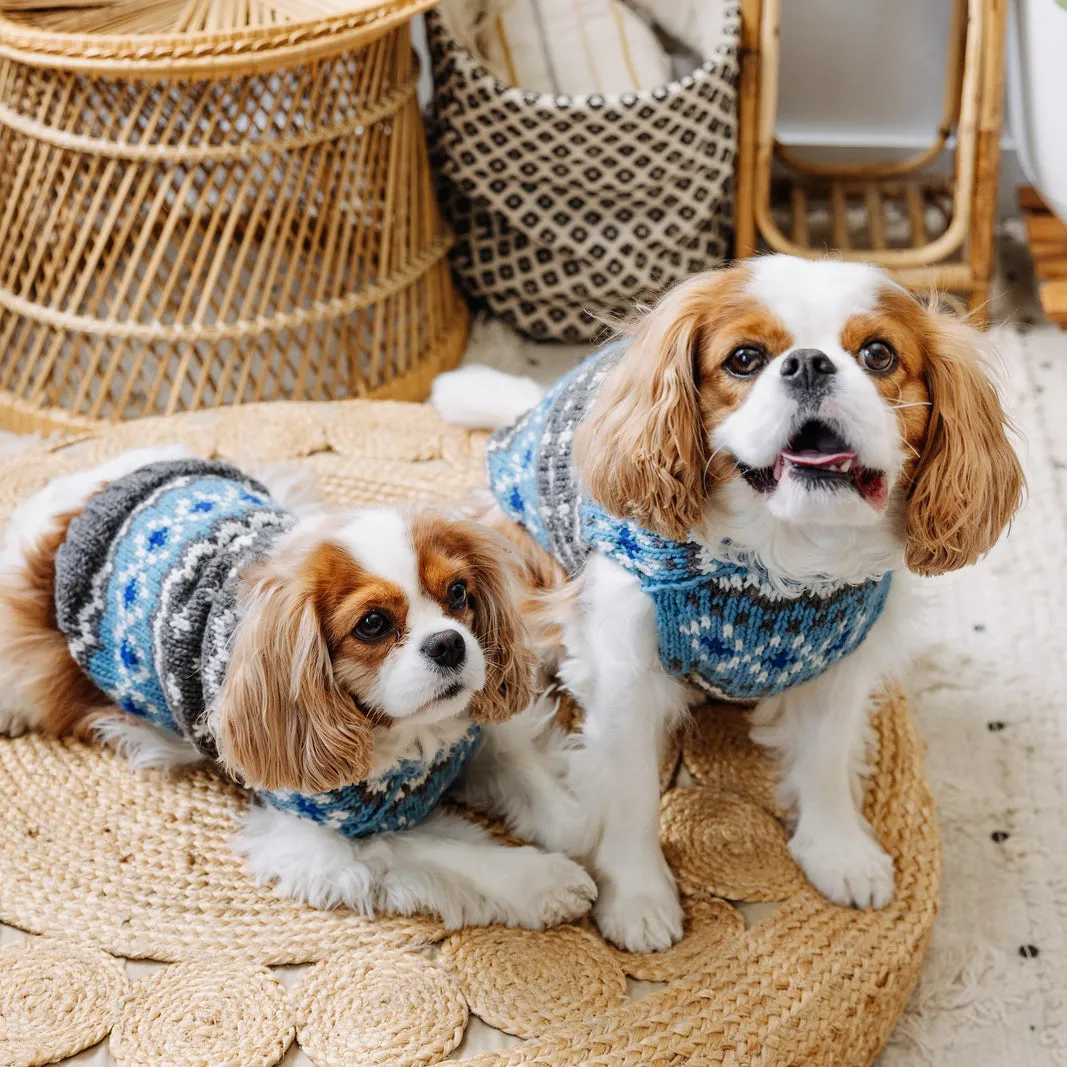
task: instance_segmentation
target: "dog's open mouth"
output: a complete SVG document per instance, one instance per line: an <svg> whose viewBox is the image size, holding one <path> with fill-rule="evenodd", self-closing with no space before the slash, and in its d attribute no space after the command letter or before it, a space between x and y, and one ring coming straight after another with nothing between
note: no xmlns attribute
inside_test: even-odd
<svg viewBox="0 0 1067 1067"><path fill-rule="evenodd" d="M886 504L887 488L884 472L864 467L859 463L856 451L832 427L818 420L808 420L794 434L778 455L772 468L741 468L743 476L759 492L771 494L786 477L808 487L857 491L872 507L880 510Z"/></svg>

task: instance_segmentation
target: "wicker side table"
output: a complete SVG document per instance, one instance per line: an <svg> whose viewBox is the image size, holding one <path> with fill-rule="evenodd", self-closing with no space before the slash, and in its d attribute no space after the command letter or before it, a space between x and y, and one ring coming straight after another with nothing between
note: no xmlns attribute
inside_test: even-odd
<svg viewBox="0 0 1067 1067"><path fill-rule="evenodd" d="M49 431L100 419L120 419L270 399L423 398L434 374L455 364L466 342L469 315L451 280L445 256L452 241L434 202L416 90L418 67L409 42L409 19L432 1L289 0L269 5L246 0L109 0L84 6L29 7L21 0L8 0L0 17L0 428Z"/></svg>

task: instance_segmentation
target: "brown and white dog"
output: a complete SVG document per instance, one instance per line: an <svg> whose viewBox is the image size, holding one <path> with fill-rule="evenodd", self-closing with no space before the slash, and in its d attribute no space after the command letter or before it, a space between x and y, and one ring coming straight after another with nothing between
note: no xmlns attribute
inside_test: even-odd
<svg viewBox="0 0 1067 1067"><path fill-rule="evenodd" d="M813 884L836 903L883 907L894 895L894 867L859 810L869 698L879 679L900 669L915 629L913 575L936 575L972 564L993 546L1019 505L1024 482L979 333L954 318L932 311L871 265L770 256L692 278L670 292L636 324L628 349L605 379L588 414L573 435L573 461L581 488L605 511L675 541L693 540L714 558L745 560L784 591L828 580L859 585L894 572L887 603L862 643L819 676L763 700L751 714L753 736L778 757L781 799L796 812L790 850ZM584 743L571 760L571 785L581 800L569 844L544 820L555 844L589 858L600 890L594 913L604 935L633 952L663 949L680 936L682 916L673 879L660 851L657 767L665 736L694 701L694 691L661 662L655 610L634 573L594 549L559 605L563 647L560 677L585 707ZM432 399L444 417L468 425L503 427L541 398L532 382L473 367L437 378Z"/></svg>
<svg viewBox="0 0 1067 1067"><path fill-rule="evenodd" d="M533 658L520 615L512 554L505 541L475 523L436 513L388 508L343 511L294 507L295 520L265 555L238 571L236 628L218 699L199 717L222 767L251 789L318 794L351 784L381 780L403 760L428 762L467 733L473 722L485 724L481 746L462 772L488 803L520 827L530 804L573 818L554 763L550 710L531 700ZM587 912L596 888L582 868L563 855L503 846L476 825L440 809L409 829L356 838L270 805L253 803L236 844L252 874L284 894L321 907L344 905L363 913L429 911L451 925L497 923L541 928ZM172 767L202 761L204 745L118 710L82 669L56 623L56 557L73 520L100 491L149 465L185 460L182 449L164 448L128 453L91 470L58 478L20 506L8 526L0 565L0 733L16 735L28 729L110 742L138 767ZM178 666L196 674L199 661Z"/></svg>

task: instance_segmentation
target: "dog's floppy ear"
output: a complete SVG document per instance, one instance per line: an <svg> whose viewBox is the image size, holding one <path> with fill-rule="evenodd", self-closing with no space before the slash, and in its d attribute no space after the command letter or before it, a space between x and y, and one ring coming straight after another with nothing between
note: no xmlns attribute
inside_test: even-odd
<svg viewBox="0 0 1067 1067"><path fill-rule="evenodd" d="M722 273L698 275L667 293L638 326L626 352L604 382L592 408L575 435L574 453L580 478L595 500L609 512L671 538L682 541L701 518L707 490L708 442L701 417L696 368L702 336Z"/></svg>
<svg viewBox="0 0 1067 1067"><path fill-rule="evenodd" d="M908 494L906 510L906 564L912 572L929 575L945 573L973 563L992 548L1021 503L1026 481L1008 433L1010 424L990 375L980 333L947 314L927 313L924 365L931 410L924 442Z"/></svg>
<svg viewBox="0 0 1067 1067"><path fill-rule="evenodd" d="M243 599L243 614L235 635L233 650L217 707L217 733L221 760L250 787L267 790L290 789L305 793L325 792L366 778L371 768L372 728L351 697L338 686L314 596L299 579L274 572L267 561L248 576Z"/></svg>
<svg viewBox="0 0 1067 1067"><path fill-rule="evenodd" d="M519 608L520 594L508 555L512 551L495 535L485 530L475 533L482 544L472 557L472 572L475 576L474 631L486 658L486 683L474 696L470 709L471 718L477 722L487 723L503 721L524 710L531 700L535 658Z"/></svg>

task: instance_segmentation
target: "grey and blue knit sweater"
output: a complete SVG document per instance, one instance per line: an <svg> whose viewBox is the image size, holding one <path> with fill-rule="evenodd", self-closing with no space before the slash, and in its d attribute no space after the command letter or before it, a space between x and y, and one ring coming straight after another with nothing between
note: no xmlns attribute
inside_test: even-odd
<svg viewBox="0 0 1067 1067"><path fill-rule="evenodd" d="M511 427L493 434L486 453L490 487L503 511L524 527L574 576L592 551L601 553L635 575L656 609L661 662L672 675L684 676L718 699L750 701L772 696L822 673L861 644L884 608L892 576L851 585L826 578L782 591L758 564L742 565L726 544L718 551L693 541L676 542L610 514L582 493L572 459L573 434L591 407L604 378L625 352L625 342L617 342L594 354L555 385L540 404Z"/></svg>
<svg viewBox="0 0 1067 1067"><path fill-rule="evenodd" d="M279 536L293 526L294 518L271 499L264 487L227 464L191 459L153 463L114 481L90 498L82 512L72 520L56 558L55 602L58 626L81 668L118 707L157 726L177 732L209 759L218 759L207 715L223 684L238 616L236 594L239 568L267 554ZM264 792L259 795L271 805L332 827L350 837L412 826L432 810L474 750L479 732L474 726L461 740L429 761L402 760L379 777L325 793Z"/></svg>

